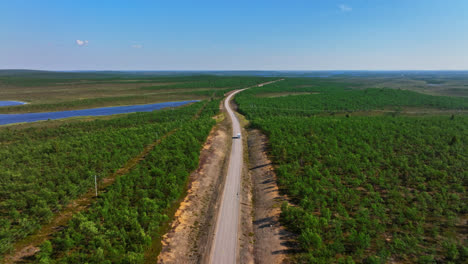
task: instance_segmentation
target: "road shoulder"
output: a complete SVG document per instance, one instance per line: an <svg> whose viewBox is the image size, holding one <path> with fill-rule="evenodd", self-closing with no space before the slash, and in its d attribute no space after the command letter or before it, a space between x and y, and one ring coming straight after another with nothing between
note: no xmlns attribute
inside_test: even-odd
<svg viewBox="0 0 468 264"><path fill-rule="evenodd" d="M281 211L281 204L287 200L286 197L280 194L273 166L267 155L267 147L268 141L266 136L256 129L248 129L249 168L248 169L253 185L253 200L254 208L253 212L254 246L254 253L255 263L263 263L267 264L282 263L289 263L288 259L294 251L292 242L295 236L284 228L280 223L279 219Z"/></svg>
<svg viewBox="0 0 468 264"><path fill-rule="evenodd" d="M187 194L176 212L169 232L164 235L162 241L162 249L157 262L160 263L200 263L210 250L208 247L211 243L216 215L212 214L217 211L216 207L219 202L219 195L224 182L223 177L226 165L227 153L230 153L230 127L229 122L225 116L224 120L218 123L212 130L201 152L200 159L199 168L191 174Z"/></svg>
<svg viewBox="0 0 468 264"><path fill-rule="evenodd" d="M253 207L253 183L252 183L248 168L249 160L249 154L247 138L248 133L246 129L249 123L245 118L245 117L237 112L237 105L233 102L231 105L236 112L235 113L240 123L243 137L242 136L243 144L243 164L244 162L241 178L240 214L239 243L239 263L243 264L254 263L254 245L253 214L254 214Z"/></svg>

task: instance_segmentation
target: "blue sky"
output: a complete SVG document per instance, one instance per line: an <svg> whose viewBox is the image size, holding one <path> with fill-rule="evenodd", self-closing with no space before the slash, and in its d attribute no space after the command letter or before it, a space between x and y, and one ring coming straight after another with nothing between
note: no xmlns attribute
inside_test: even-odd
<svg viewBox="0 0 468 264"><path fill-rule="evenodd" d="M468 70L468 0L463 0L303 0L241 0L191 1L127 0L42 0L0 0L0 69L17 68L55 70L412 70Z"/></svg>

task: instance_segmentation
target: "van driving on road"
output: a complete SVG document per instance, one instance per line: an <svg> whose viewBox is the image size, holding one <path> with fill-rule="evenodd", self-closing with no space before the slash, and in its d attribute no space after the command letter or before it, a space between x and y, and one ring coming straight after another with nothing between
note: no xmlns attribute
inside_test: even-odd
<svg viewBox="0 0 468 264"><path fill-rule="evenodd" d="M237 134L236 138L239 139L241 138L241 133L237 133Z"/></svg>

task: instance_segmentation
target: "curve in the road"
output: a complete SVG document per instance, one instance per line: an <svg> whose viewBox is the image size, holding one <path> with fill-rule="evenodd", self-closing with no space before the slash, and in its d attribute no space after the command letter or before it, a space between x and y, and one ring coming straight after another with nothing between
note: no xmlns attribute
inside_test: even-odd
<svg viewBox="0 0 468 264"><path fill-rule="evenodd" d="M232 126L233 140L227 174L221 201L211 253L210 259L210 263L215 264L232 264L237 262L238 254L238 240L239 242L238 232L240 220L240 194L241 176L243 164L243 146L241 137L238 138L237 135L241 134L241 127L238 119L234 112L230 106L231 99L238 93L248 88L233 91L224 101L225 108L231 120ZM279 81L283 79L263 83L256 86L259 87Z"/></svg>
<svg viewBox="0 0 468 264"><path fill-rule="evenodd" d="M233 139L227 176L222 197L220 210L216 227L214 243L212 248L211 263L215 264L220 263L227 264L236 263L237 255L238 230L240 215L240 205L239 200L240 184L243 161L243 147L241 138L235 138L241 130L239 121L231 108L229 103L233 96L244 90L239 90L230 94L226 99L224 103L228 114L232 122Z"/></svg>

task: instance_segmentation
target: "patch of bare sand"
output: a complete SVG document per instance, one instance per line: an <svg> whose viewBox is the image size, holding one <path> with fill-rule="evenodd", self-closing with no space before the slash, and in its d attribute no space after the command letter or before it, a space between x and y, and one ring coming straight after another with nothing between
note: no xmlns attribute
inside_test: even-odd
<svg viewBox="0 0 468 264"><path fill-rule="evenodd" d="M264 263L268 264L281 263L288 263L289 255L295 251L293 242L296 235L289 232L280 224L279 219L281 211L281 204L288 199L284 196L280 195L273 166L267 155L267 137L258 130L248 130L248 137L249 161L249 171L253 185L253 199L254 203L253 218L254 237L255 241L254 246L254 255L255 263Z"/></svg>
<svg viewBox="0 0 468 264"><path fill-rule="evenodd" d="M191 183L188 189L186 197L181 203L175 215L170 231L163 236L162 243L162 249L157 261L159 263L203 263L206 255L209 251L212 229L215 225L216 221L213 212L216 212L217 199L223 180L223 172L225 168L226 153L229 153L229 137L230 129L228 121L225 119L219 123L211 132L201 152L199 168L191 174Z"/></svg>

